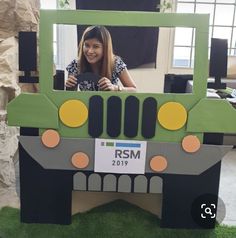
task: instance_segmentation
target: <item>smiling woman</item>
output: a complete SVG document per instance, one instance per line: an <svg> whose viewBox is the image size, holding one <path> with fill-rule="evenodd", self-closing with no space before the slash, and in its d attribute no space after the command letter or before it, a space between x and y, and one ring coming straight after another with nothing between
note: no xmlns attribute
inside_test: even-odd
<svg viewBox="0 0 236 238"><path fill-rule="evenodd" d="M79 46L78 55L78 59L74 59L67 67L68 74L68 78L66 81L66 85L67 89L71 90L86 91L93 91L97 90L106 91L136 91L136 86L127 69L126 65L121 58L113 53L112 40L109 31L103 26L89 26L84 32L81 40ZM78 83L78 75L91 72L98 76L99 78L98 82L89 79L82 81L80 80Z"/></svg>

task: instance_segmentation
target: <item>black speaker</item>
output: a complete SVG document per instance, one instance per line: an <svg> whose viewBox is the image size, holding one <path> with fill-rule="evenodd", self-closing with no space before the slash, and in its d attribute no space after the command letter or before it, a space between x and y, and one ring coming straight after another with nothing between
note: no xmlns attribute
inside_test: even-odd
<svg viewBox="0 0 236 238"><path fill-rule="evenodd" d="M65 84L64 75L64 70L56 70L56 75L54 76L54 80L53 89L56 90L64 90L65 85L63 84Z"/></svg>
<svg viewBox="0 0 236 238"><path fill-rule="evenodd" d="M221 83L221 78L223 77L227 77L227 56L228 44L227 39L224 39L212 38L211 41L210 64L209 67L209 76L215 78L215 82L214 83L210 83L209 82L208 87L219 89L226 88L226 84Z"/></svg>
<svg viewBox="0 0 236 238"><path fill-rule="evenodd" d="M22 71L36 71L37 69L37 43L36 32L19 32L19 70Z"/></svg>
<svg viewBox="0 0 236 238"><path fill-rule="evenodd" d="M19 76L19 82L22 83L38 83L39 78L37 77L39 76L31 76L31 71L37 71L37 33L35 32L19 32L19 70L24 72L24 76Z"/></svg>

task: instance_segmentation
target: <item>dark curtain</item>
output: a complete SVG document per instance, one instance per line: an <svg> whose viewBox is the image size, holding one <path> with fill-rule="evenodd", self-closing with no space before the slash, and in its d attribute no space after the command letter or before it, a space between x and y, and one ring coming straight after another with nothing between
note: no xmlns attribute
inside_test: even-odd
<svg viewBox="0 0 236 238"><path fill-rule="evenodd" d="M111 27L107 26L107 27L111 34L113 43L114 53L120 56L126 63L128 68L135 68L141 65L150 63L154 63L156 66L156 57L158 38L158 27ZM158 11L157 6L159 4L160 0L98 0L76 0L76 9L93 10L110 10L133 11ZM79 26L79 24L77 28L78 32L78 42L80 41L82 34L84 30L87 26Z"/></svg>

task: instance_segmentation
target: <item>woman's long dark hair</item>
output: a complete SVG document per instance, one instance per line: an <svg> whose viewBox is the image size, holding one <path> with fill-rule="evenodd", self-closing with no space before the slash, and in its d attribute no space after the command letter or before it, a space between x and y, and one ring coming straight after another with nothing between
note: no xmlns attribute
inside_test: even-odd
<svg viewBox="0 0 236 238"><path fill-rule="evenodd" d="M79 65L78 65L80 73L86 72L91 70L90 66L84 55L83 50L83 48L85 40L92 39L97 39L103 46L103 56L101 60L101 67L99 73L101 77L106 77L109 79L111 79L113 67L114 67L114 58L111 35L108 30L103 26L91 26L87 28L86 29L83 34L79 45L78 54L78 61Z"/></svg>

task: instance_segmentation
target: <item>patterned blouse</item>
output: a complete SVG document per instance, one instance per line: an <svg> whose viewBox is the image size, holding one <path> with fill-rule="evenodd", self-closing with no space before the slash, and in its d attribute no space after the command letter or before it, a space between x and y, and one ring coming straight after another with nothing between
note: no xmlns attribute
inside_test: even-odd
<svg viewBox="0 0 236 238"><path fill-rule="evenodd" d="M112 84L118 85L119 77L121 73L127 66L119 56L115 56L115 59L114 68L112 72L112 76L111 80ZM92 80L85 80L79 84L79 87L81 91L92 91L97 90L97 87ZM75 59L66 67L66 71L67 70L69 75L72 75L76 77L76 75L80 74L78 65L78 61Z"/></svg>

